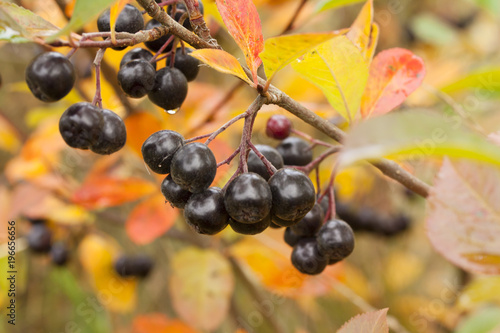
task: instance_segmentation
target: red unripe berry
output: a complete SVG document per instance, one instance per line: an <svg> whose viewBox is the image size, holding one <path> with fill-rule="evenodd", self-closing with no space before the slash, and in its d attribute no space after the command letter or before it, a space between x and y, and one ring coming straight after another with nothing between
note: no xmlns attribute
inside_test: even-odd
<svg viewBox="0 0 500 333"><path fill-rule="evenodd" d="M282 115L274 115L268 119L266 127L266 134L270 137L278 140L282 140L287 138L290 134L292 125L291 121L286 117Z"/></svg>

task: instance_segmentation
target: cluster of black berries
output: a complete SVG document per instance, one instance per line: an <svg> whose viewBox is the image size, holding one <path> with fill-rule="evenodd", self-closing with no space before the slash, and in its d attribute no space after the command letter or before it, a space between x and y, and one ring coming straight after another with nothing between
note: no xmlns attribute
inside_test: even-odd
<svg viewBox="0 0 500 333"><path fill-rule="evenodd" d="M30 250L36 253L50 253L51 260L55 265L62 266L66 264L69 258L69 252L67 246L61 242L57 242L53 244L51 231L46 224L46 220L42 219L29 219L32 225L27 237L28 246Z"/></svg>
<svg viewBox="0 0 500 333"><path fill-rule="evenodd" d="M179 48L172 52L173 38L170 33L158 39L144 43L152 52L171 52L166 61L166 66L157 71L156 59L150 51L140 48L135 48L125 54L121 61L118 76L118 82L124 93L131 98L140 98L148 95L150 101L168 111L179 109L187 96L188 82L195 79L199 71L199 61L189 55L193 50L183 48ZM144 21L140 11L132 5L126 5L116 20L115 29L118 32L136 33L144 28ZM109 8L99 16L97 23L99 32L110 32L110 13ZM174 18L178 20L186 10L184 5L177 4ZM148 22L145 27L148 30L161 26L161 23L153 19ZM184 20L184 26L192 30L189 19ZM172 14L173 9L170 5L167 13ZM124 47L112 47L121 51ZM200 10L204 9L200 1Z"/></svg>

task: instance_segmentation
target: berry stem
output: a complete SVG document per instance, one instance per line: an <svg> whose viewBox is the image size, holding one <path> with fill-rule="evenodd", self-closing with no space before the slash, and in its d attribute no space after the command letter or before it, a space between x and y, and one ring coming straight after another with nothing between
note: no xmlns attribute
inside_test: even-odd
<svg viewBox="0 0 500 333"><path fill-rule="evenodd" d="M318 140L307 134L303 132L293 128L290 131L296 135L301 137L312 143L313 146L317 146L315 145L329 147L334 147L334 145L330 144L320 140Z"/></svg>
<svg viewBox="0 0 500 333"><path fill-rule="evenodd" d="M249 146L261 160L264 164L269 174L272 176L277 170L267 158L261 153L260 152L251 141L247 141Z"/></svg>
<svg viewBox="0 0 500 333"><path fill-rule="evenodd" d="M170 5L177 4L178 2L178 0L167 0L163 1L159 3L158 2L158 6L162 7Z"/></svg>
<svg viewBox="0 0 500 333"><path fill-rule="evenodd" d="M168 45L174 41L175 37L173 34L156 53L153 58L152 58L150 62L154 62L159 55L163 53L163 52L168 46Z"/></svg>
<svg viewBox="0 0 500 333"><path fill-rule="evenodd" d="M300 167L296 167L296 169L300 170L307 174L311 173L315 168L319 166L320 163L328 157L340 151L341 150L341 146L332 146L327 150L325 150L322 154L305 166Z"/></svg>
<svg viewBox="0 0 500 333"><path fill-rule="evenodd" d="M225 164L230 164L230 163L234 158L240 151L240 150L238 147L230 156L223 161L222 161L217 164L217 168Z"/></svg>
<svg viewBox="0 0 500 333"><path fill-rule="evenodd" d="M102 110L102 106L101 85L101 79L100 75L101 69L101 64L106 48L101 48L97 53L93 63L94 63L95 68L96 82L96 89L94 98L92 104L99 106Z"/></svg>
<svg viewBox="0 0 500 333"><path fill-rule="evenodd" d="M165 59L171 55L172 51L170 51L161 56L155 59L156 58L153 58L149 61L152 63L160 61L164 59Z"/></svg>
<svg viewBox="0 0 500 333"><path fill-rule="evenodd" d="M239 120L246 118L247 114L245 113L243 113L233 118L226 123L217 130L211 134L204 144L206 145L210 144L210 142L214 140L218 135L224 131L233 124Z"/></svg>

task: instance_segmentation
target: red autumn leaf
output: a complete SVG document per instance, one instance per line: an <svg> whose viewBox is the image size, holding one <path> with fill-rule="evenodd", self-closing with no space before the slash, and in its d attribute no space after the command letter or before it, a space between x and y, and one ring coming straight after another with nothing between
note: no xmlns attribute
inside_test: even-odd
<svg viewBox="0 0 500 333"><path fill-rule="evenodd" d="M216 0L217 7L229 32L243 52L246 58L246 62L252 73L253 77L253 81L257 84L257 68L261 65L262 61L258 55L263 51L264 43L259 15L255 6L251 0Z"/></svg>
<svg viewBox="0 0 500 333"><path fill-rule="evenodd" d="M361 113L364 118L374 115L382 115L389 112L404 102L408 96L420 86L425 76L425 68L423 60L408 50L397 48L393 48L379 53L374 59L370 68L370 73L367 86L362 99Z"/></svg>
<svg viewBox="0 0 500 333"><path fill-rule="evenodd" d="M126 222L126 231L132 241L138 244L148 244L165 233L171 228L179 214L179 210L172 207L167 203L162 195L158 194L142 202L134 208Z"/></svg>
<svg viewBox="0 0 500 333"><path fill-rule="evenodd" d="M181 321L176 319L171 319L167 318L164 314L156 313L151 314L143 315L135 317L132 325L133 327L132 332L135 333L196 333L196 331Z"/></svg>
<svg viewBox="0 0 500 333"><path fill-rule="evenodd" d="M156 185L143 179L130 177L131 178L123 179L103 176L101 177L92 177L87 179L80 188L76 190L72 197L72 201L83 206L88 209L97 209L115 206L125 203L137 200L158 190Z"/></svg>

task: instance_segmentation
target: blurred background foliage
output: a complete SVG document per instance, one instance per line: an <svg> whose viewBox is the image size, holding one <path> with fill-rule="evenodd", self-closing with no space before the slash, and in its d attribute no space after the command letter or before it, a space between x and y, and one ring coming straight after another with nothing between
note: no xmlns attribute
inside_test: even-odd
<svg viewBox="0 0 500 333"><path fill-rule="evenodd" d="M0 73L3 81L0 91L0 241L4 246L8 219L16 219L18 235L18 323L14 329L1 320L0 332L237 332L307 332L332 332L353 315L375 308L389 308L389 313L411 332L448 332L467 333L498 332L500 323L500 278L473 276L452 266L434 251L427 240L423 224L425 202L369 167L357 166L340 173L336 184L339 198L362 210L369 207L385 217L404 212L412 220L409 229L392 237L357 232L355 252L344 262L333 266L318 277L305 277L294 270L289 259L291 250L282 241L282 230L270 230L256 237L240 237L228 230L216 237L190 236L180 215L164 203L159 188L161 177L148 173L139 154L142 143L151 133L161 129L173 129L188 137L211 132L231 117L245 110L253 99L254 92L233 78L203 67L197 80L189 85L188 98L179 112L172 116L145 100L124 100L116 91L116 72L123 53L109 49L105 55L103 105L124 117L128 132L127 148L109 157L98 157L92 153L69 149L60 137L57 127L59 116L71 104L92 98L94 91L93 50L79 50L73 57L79 79L71 94L55 104L42 104L31 95L24 81L24 69L32 58L44 49L37 45L1 43L0 48ZM427 71L424 85L407 100L403 107L424 106L452 114L459 107L466 123L489 132L498 131L500 122L500 3L494 0L375 0L375 20L380 26L379 51L392 47L406 47L425 60ZM296 20L294 32L326 31L350 26L363 3L334 6L335 2L309 0ZM72 248L70 264L61 268L52 266L48 257L31 254L22 239L31 226L22 216L48 218L55 240L65 240ZM323 117L338 121L321 91L289 69L278 74L273 84ZM280 34L301 1L255 0L262 21L265 38ZM151 276L141 281L120 279L110 268L118 253L146 253L154 258L155 266ZM65 26L73 2L45 0L17 0L20 4L60 27ZM205 0L207 24L224 49L242 59L242 55L223 27L213 2ZM238 144L241 124L236 124L218 138L212 146L218 161L227 157ZM426 159L403 163L404 167L431 183L440 161ZM264 134L265 122L271 114L287 112L273 107L265 107L258 115L253 142L277 145ZM296 128L325 140L324 136L291 116ZM229 177L232 166L219 169L216 183L223 184ZM331 171L332 161L320 168L320 179L326 182ZM6 307L5 280L1 279L0 307ZM97 31L94 20L85 26L85 31ZM110 280L117 286L110 292Z"/></svg>

